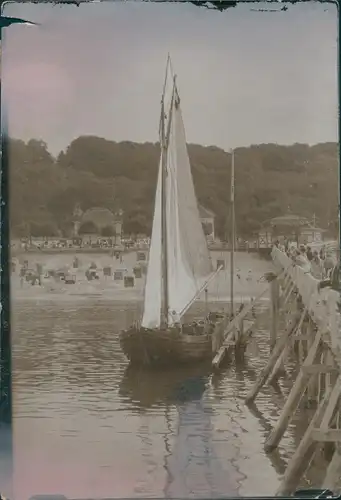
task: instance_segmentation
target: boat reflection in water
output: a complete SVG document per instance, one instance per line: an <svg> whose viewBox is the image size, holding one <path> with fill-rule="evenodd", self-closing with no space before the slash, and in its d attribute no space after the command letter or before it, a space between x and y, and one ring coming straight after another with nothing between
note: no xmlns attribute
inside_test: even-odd
<svg viewBox="0 0 341 500"><path fill-rule="evenodd" d="M187 400L200 399L202 398L208 383L211 367L210 363L195 365L188 367L183 366L176 369L172 368L167 369L145 368L141 368L130 365L126 368L120 385L119 394L122 398L126 399L141 411L147 410L155 406L176 405Z"/></svg>
<svg viewBox="0 0 341 500"><path fill-rule="evenodd" d="M236 495L238 491L238 481L242 478L232 463L224 463L224 469L214 449L215 438L213 426L211 420L214 411L207 395L210 378L210 364L200 367L196 366L177 370L139 370L131 366L126 369L120 387L120 396L130 402L132 406L141 416L156 407L163 407L167 430L164 434L165 453L164 458L164 467L166 474L164 493L166 498L177 498L181 497L192 498L215 498L223 496ZM174 410L177 415L177 423L174 429Z"/></svg>

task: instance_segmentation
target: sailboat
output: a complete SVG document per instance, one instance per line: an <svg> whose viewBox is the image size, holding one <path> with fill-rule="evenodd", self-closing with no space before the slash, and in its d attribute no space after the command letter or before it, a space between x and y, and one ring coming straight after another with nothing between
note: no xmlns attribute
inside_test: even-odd
<svg viewBox="0 0 341 500"><path fill-rule="evenodd" d="M217 320L224 318L216 312L199 323L185 323L182 318L202 292L206 290L209 283L219 273L221 266L214 272L206 239L200 219L186 143L185 130L181 112L180 99L175 74L169 80L168 75L171 70L171 64L168 58L161 104L160 133L160 157L148 267L144 295L144 307L142 321L125 330L120 333L120 345L125 355L132 363L147 364L166 364L187 363L212 358L212 334ZM169 106L166 108L167 86L171 80Z"/></svg>

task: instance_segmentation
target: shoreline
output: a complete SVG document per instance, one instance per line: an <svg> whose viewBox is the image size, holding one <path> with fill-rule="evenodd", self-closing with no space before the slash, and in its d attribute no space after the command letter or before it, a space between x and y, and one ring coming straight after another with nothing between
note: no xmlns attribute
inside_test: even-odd
<svg viewBox="0 0 341 500"><path fill-rule="evenodd" d="M17 249L11 249L11 253L12 257L21 256L27 254L40 254L44 255L59 254L92 254L96 253L104 255L106 254L110 255L115 252L119 252L125 254L133 252L148 252L150 248L132 248L122 249L102 248L97 248L41 248ZM272 248L237 248L236 251L238 252L263 255L269 252ZM208 246L209 251L216 252L231 252L228 247L217 245Z"/></svg>
<svg viewBox="0 0 341 500"><path fill-rule="evenodd" d="M35 291L36 293L31 293L28 291L16 290L11 292L13 302L27 302L57 300L62 302L67 301L83 301L95 299L99 299L103 302L114 303L143 303L143 294L142 290L134 290L130 289L98 291L95 290L86 292L86 291L70 292L62 290L49 291L44 289ZM224 303L229 304L231 299L230 295L219 296L215 295L211 295L206 302L210 304L215 303L219 304ZM250 302L254 297L250 294L239 295L234 296L234 301L239 304L246 302ZM205 304L205 298L198 298L193 304ZM260 302L268 303L270 298L266 296L260 299Z"/></svg>

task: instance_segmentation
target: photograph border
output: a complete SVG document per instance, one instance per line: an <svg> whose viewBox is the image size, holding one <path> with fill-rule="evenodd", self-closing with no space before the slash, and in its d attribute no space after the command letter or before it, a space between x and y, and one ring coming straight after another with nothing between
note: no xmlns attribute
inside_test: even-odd
<svg viewBox="0 0 341 500"><path fill-rule="evenodd" d="M0 328L0 437L1 435L0 448L1 466L3 469L0 473L6 481L4 488L0 483L0 497L4 494L12 496L12 475L13 469L12 465L13 455L12 412L12 356L11 339L10 318L11 314L10 305L10 238L9 215L9 189L8 191L9 182L7 124L3 95L3 89L0 75L1 120L1 127L0 134L1 140L1 165L0 198L0 298L0 319L1 323ZM6 25L3 21L2 11L5 3L1 1L0 6L0 41L2 50L2 41L3 29Z"/></svg>
<svg viewBox="0 0 341 500"><path fill-rule="evenodd" d="M9 216L9 169L8 146L8 132L5 103L0 78L1 108L1 188L0 196L1 204L0 215L1 219L0 266L0 292L1 296L0 313L1 322L0 333L0 430L5 429L9 437L6 441L6 453L10 452L10 468L12 474L13 445L12 424L12 356L11 333L11 304L10 298L11 252ZM212 0L208 1L194 0L103 0L101 1L122 2L127 1L165 3L190 3L202 8L214 9L222 11L235 7L240 3L260 3L260 0ZM338 208L339 226L339 243L341 252L340 233L341 172L340 167L341 162L340 147L341 123L340 103L341 99L341 86L340 82L341 56L340 42L341 36L340 13L340 6L338 1L319 0L319 3L336 5L338 10L338 112L339 173L339 204ZM0 0L0 44L4 30L9 28L11 24L21 22L2 15L6 3L29 3L23 0L18 0L14 2ZM74 5L79 7L84 3L92 3L92 0L56 0L52 1L44 0L34 0L30 3L51 3L55 5ZM287 10L286 5L289 9L291 4L311 2L315 0L284 0L266 0L269 5L269 11L273 4L284 6L281 10ZM3 451L3 443L0 441L0 459ZM8 492L3 491L0 483L0 500L2 492L7 496Z"/></svg>

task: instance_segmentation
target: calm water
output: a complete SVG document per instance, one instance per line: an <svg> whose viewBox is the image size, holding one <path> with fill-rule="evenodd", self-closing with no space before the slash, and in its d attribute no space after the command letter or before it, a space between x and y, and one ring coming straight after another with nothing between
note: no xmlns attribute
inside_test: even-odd
<svg viewBox="0 0 341 500"><path fill-rule="evenodd" d="M243 404L245 396L268 357L267 315L260 321L257 333L248 346L245 364L236 367L234 363L218 376L212 377L205 367L169 372L135 372L127 369L127 363L119 348L118 332L138 316L141 306L138 296L121 294L121 301L117 300L117 290L103 280L96 284L96 294L87 289L74 295L59 292L49 293L37 287L19 288L15 276L13 282L14 413L15 467L15 498L20 500L39 493L57 493L75 497L90 496L216 497L220 495L271 495L276 490L287 461L300 437L299 419L293 424L278 450L269 457L263 451L264 441L284 402L288 387L279 393L266 386L256 401L257 406L250 409ZM257 281L270 264L246 254L239 254L236 261L243 273L238 287L245 297L251 289L253 295L265 285ZM203 310L198 303L190 313L195 316ZM72 256L59 258L72 260ZM28 258L33 262L35 255Z"/></svg>

